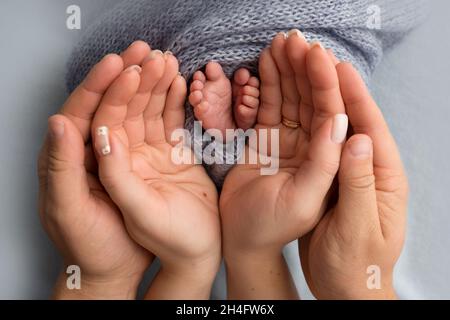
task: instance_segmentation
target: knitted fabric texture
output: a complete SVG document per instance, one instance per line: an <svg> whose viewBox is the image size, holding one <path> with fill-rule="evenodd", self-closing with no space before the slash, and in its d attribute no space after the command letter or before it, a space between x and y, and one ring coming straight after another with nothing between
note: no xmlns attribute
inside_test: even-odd
<svg viewBox="0 0 450 320"><path fill-rule="evenodd" d="M397 42L422 19L424 11L424 0L254 0L250 1L234 0L136 0L121 2L101 17L88 29L84 38L74 51L69 61L66 82L69 93L82 81L92 67L105 55L112 52L119 53L128 47L134 40L144 40L154 48L172 51L180 63L180 72L189 80L195 71L205 66L208 61L215 60L221 64L225 72L230 77L238 67L247 67L257 75L257 63L260 52L269 45L272 38L279 32L297 28L303 32L308 41L320 40L326 47L331 48L339 59L353 63L367 81L386 49ZM232 165L207 165L208 172L219 188L226 173ZM191 107L186 103L186 128L193 130L194 115Z"/></svg>

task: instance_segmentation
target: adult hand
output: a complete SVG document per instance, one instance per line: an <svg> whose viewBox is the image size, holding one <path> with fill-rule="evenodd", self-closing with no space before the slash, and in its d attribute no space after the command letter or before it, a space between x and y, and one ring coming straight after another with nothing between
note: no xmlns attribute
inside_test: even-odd
<svg viewBox="0 0 450 320"><path fill-rule="evenodd" d="M185 118L186 81L178 72L178 61L173 55L155 50L140 67L134 66L124 71L108 89L94 117L92 126L101 183L121 211L128 232L133 239L160 259L161 268L150 288L146 297L156 299L208 299L213 282L220 264L221 254L221 238L217 190L203 167L194 162L193 151L178 141L172 141L172 133L183 129ZM175 156L181 152L185 153L190 163L177 163Z"/></svg>
<svg viewBox="0 0 450 320"><path fill-rule="evenodd" d="M287 38L282 34L275 36L270 49L264 50L260 57L261 101L256 128L257 133L264 134L264 130L279 130L279 141L271 141L279 144L279 171L273 175L261 175L261 164L236 165L226 178L220 201L222 223L224 256L227 268L229 298L250 298L294 299L298 296L281 252L285 245L310 231L318 222L324 212L327 194L338 170L342 147L347 131L347 119L343 102L341 98L336 70L322 46L317 43L311 47L297 30L292 30ZM254 152L265 153L249 146L246 154ZM268 149L273 159L277 156L269 144Z"/></svg>
<svg viewBox="0 0 450 320"><path fill-rule="evenodd" d="M346 143L343 151L339 173L339 198L336 205L328 211L315 229L308 235L300 239L300 252L302 265L305 276L312 293L319 299L350 299L395 298L392 282L394 265L399 257L404 242L408 186L407 180L395 142L383 117L381 112L372 98L357 71L349 63L339 63L337 68L342 96L346 106L346 110L355 133ZM380 284L379 289L372 289L372 285L377 286L377 276ZM374 279L368 279L371 274Z"/></svg>
<svg viewBox="0 0 450 320"><path fill-rule="evenodd" d="M65 273L62 272L55 289L55 298L87 298L91 299L124 298L134 298L139 283L153 256L133 241L127 233L120 212L101 185L96 172L97 164L89 141L92 118L106 90L125 68L130 65L139 64L150 52L148 45L142 42L136 42L120 56L108 55L95 66L84 81L72 94L64 105L59 115L52 116L49 120L47 137L40 154L38 168L40 184L39 193L39 211L43 226L63 256L65 265L78 265L81 270L81 290L68 290L66 286Z"/></svg>

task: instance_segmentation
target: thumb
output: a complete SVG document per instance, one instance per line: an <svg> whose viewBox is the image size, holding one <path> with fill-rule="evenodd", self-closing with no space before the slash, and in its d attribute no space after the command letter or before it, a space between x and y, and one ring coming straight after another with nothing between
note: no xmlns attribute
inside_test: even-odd
<svg viewBox="0 0 450 320"><path fill-rule="evenodd" d="M79 131L69 119L62 115L54 115L48 119L48 133L46 145L47 153L43 155L42 168L41 181L47 188L47 195L58 208L69 207L79 204L89 197L89 190L86 171L84 164L84 160L85 148L83 139Z"/></svg>
<svg viewBox="0 0 450 320"><path fill-rule="evenodd" d="M148 212L148 202L150 197L158 195L145 181L132 170L131 158L129 150L118 135L105 126L100 126L95 131L95 149L98 157L99 173L100 180L106 190L111 198L119 207L124 214L129 213L133 215L129 218L135 218L139 219L139 212Z"/></svg>
<svg viewBox="0 0 450 320"><path fill-rule="evenodd" d="M337 206L337 218L342 220L347 226L353 226L359 230L364 229L364 226L379 226L379 222L376 197L375 180L373 164L373 146L371 138L366 135L359 134L351 137L346 143L342 154L339 175L339 198Z"/></svg>

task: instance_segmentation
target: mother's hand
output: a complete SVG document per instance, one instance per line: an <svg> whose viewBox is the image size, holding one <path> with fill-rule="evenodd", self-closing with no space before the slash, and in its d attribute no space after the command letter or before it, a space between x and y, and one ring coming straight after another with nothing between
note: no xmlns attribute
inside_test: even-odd
<svg viewBox="0 0 450 320"><path fill-rule="evenodd" d="M76 264L81 268L81 290L67 291L64 273L61 273L55 292L55 298L95 298L99 299L116 298L134 298L140 281L153 256L134 242L127 233L120 212L104 190L99 181L96 172L97 164L89 141L92 119L105 91L121 72L130 65L139 64L148 56L150 49L144 42L136 42L125 51L122 56L108 55L93 68L85 80L70 96L58 115L49 118L48 136L42 148L39 160L38 169L40 183L39 192L39 208L42 224L64 257L64 265Z"/></svg>
<svg viewBox="0 0 450 320"><path fill-rule="evenodd" d="M310 289L318 299L350 299L395 298L392 282L394 265L399 257L404 242L408 186L407 180L395 142L383 117L381 112L372 98L356 70L349 63L340 63L337 67L342 95L346 106L346 110L355 133L347 142L342 155L339 176L339 198L337 204L331 208L313 231L306 236L300 239L300 252L303 270Z"/></svg>

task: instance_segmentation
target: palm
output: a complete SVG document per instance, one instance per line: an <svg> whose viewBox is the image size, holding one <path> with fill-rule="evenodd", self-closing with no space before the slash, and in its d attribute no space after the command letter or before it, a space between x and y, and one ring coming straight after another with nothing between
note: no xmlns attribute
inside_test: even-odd
<svg viewBox="0 0 450 320"><path fill-rule="evenodd" d="M52 238L65 255L65 263L77 263L85 275L102 275L117 274L127 276L131 274L141 274L147 268L153 257L150 253L134 242L129 236L124 226L120 212L101 185L96 173L87 172L84 168L77 175L85 181L86 189L80 190L74 188L74 194L81 195L76 197L72 196L63 204L60 211L65 213L62 219L46 219L45 217L51 213L47 212L50 204L59 202L55 195L49 192L46 185L42 190L40 208L43 223ZM42 181L46 180L48 160L44 151L41 156L39 167L42 174ZM93 156L88 154L85 163L94 163ZM65 230L64 237L58 233L59 229ZM80 148L79 153L83 154L84 150ZM45 151L47 147L45 145L43 149Z"/></svg>
<svg viewBox="0 0 450 320"><path fill-rule="evenodd" d="M191 164L178 165L173 162L171 158L173 147L168 142L161 142L151 144L145 143L138 147L130 149L130 157L133 172L148 185L145 207L157 214L140 214L136 216L140 225L148 225L159 226L156 228L150 227L149 234L154 237L150 241L148 237L142 238L137 234L132 235L137 237L137 241L157 254L158 248L170 244L170 251L190 255L195 255L204 250L213 243L217 243L217 238L221 236L218 231L218 221L217 192L215 187L202 166ZM195 234L192 233L195 227Z"/></svg>
<svg viewBox="0 0 450 320"><path fill-rule="evenodd" d="M308 228L314 219L313 212L304 211L299 213L292 208L304 208L297 203L304 202L301 197L296 196L294 178L299 168L307 158L310 138L302 129L292 129L279 125L272 127L257 125L257 133L261 129L280 129L279 170L277 174L268 176L262 176L260 170L262 165L238 165L231 171L227 177L221 197L221 208L223 212L223 222L241 234L247 234L252 237L249 241L255 241L254 235L260 235L261 239L255 239L259 243L274 243L274 239L283 244L294 239L303 228ZM238 229L245 226L247 231L242 233ZM254 232L247 230L251 228Z"/></svg>

